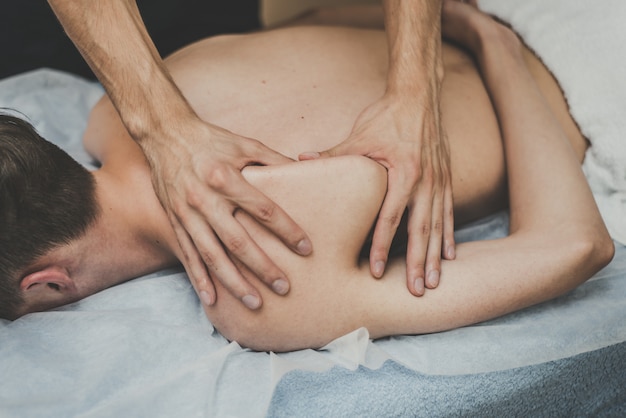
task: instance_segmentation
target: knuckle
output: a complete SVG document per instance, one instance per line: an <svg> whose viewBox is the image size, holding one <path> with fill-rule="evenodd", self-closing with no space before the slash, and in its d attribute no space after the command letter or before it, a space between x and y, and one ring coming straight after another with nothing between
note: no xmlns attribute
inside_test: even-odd
<svg viewBox="0 0 626 418"><path fill-rule="evenodd" d="M382 261L386 263L388 261L389 253L388 255L389 247L390 242L385 242L381 240L372 245L370 253L370 258Z"/></svg>
<svg viewBox="0 0 626 418"><path fill-rule="evenodd" d="M225 243L229 251L236 254L239 254L244 251L247 247L247 240L240 236L233 236L229 237Z"/></svg>
<svg viewBox="0 0 626 418"><path fill-rule="evenodd" d="M411 266L412 269L418 271L423 272L425 269L425 263L423 259L423 258L420 257L418 260L413 260Z"/></svg>
<svg viewBox="0 0 626 418"><path fill-rule="evenodd" d="M419 227L419 231L422 237L429 237L431 231L431 227L430 225L426 223L422 223Z"/></svg>
<svg viewBox="0 0 626 418"><path fill-rule="evenodd" d="M265 283L269 285L271 285L275 281L284 277L280 271L276 268L266 267L263 272L258 273L258 277Z"/></svg>
<svg viewBox="0 0 626 418"><path fill-rule="evenodd" d="M223 166L214 167L207 171L205 178L206 183L212 188L216 190L221 191L225 190L228 185L229 181L228 169Z"/></svg>
<svg viewBox="0 0 626 418"><path fill-rule="evenodd" d="M218 271L216 259L212 253L206 250L200 250L200 255L206 267L211 271Z"/></svg>
<svg viewBox="0 0 626 418"><path fill-rule="evenodd" d="M441 235L443 232L443 222L441 221L437 221L433 223L432 228L432 232L438 235Z"/></svg>
<svg viewBox="0 0 626 418"><path fill-rule="evenodd" d="M386 215L382 218L383 222L390 228L395 230L396 229L397 229L400 224L402 217L402 215L397 213L392 213Z"/></svg>
<svg viewBox="0 0 626 418"><path fill-rule="evenodd" d="M409 272L412 277L423 277L425 274L425 265L422 263L414 263L410 268Z"/></svg>
<svg viewBox="0 0 626 418"><path fill-rule="evenodd" d="M429 256L427 262L427 267L429 271L431 270L435 270L439 271L440 269L440 258L437 252L434 254Z"/></svg>
<svg viewBox="0 0 626 418"><path fill-rule="evenodd" d="M266 202L258 206L257 211L257 215L258 219L264 222L268 222L272 220L274 216L276 209L276 205L270 202Z"/></svg>
<svg viewBox="0 0 626 418"><path fill-rule="evenodd" d="M189 188L186 193L186 204L194 208L199 208L202 204L202 194L197 190L193 188ZM184 212L182 204L183 203L177 202L175 207L176 207L175 211L178 213Z"/></svg>

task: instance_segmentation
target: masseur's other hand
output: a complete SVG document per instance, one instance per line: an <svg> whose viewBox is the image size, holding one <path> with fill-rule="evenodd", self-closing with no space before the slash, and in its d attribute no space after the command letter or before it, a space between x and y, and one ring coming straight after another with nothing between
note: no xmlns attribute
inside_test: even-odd
<svg viewBox="0 0 626 418"><path fill-rule="evenodd" d="M259 164L264 165L283 164L292 160L267 148L259 142L206 123L194 115L167 125L168 132L161 132L152 140L143 142L151 145L145 151L152 168L154 188L170 219L184 255L183 263L203 303L210 305L216 301L216 292L211 278L216 279L251 310L260 307L262 303L261 296L255 287L243 278L227 253L238 260L278 294L287 294L290 285L286 276L251 238L234 216L235 211L242 209L275 234L291 249L301 255L308 255L311 251L311 244L304 231L279 207L251 185L243 178L241 171L246 165Z"/></svg>
<svg viewBox="0 0 626 418"><path fill-rule="evenodd" d="M455 257L455 248L453 232L453 206L448 145L440 124L439 101L433 94L411 95L386 93L382 98L365 109L357 119L350 135L346 140L333 148L319 154L326 157L348 154L360 154L371 158L388 168L388 190L375 227L370 255L370 268L373 275L378 278L383 275L392 241L404 212L408 207L407 287L415 296L424 295L425 287L435 288L439 282L441 256L451 259ZM307 152L301 159L311 158Z"/></svg>

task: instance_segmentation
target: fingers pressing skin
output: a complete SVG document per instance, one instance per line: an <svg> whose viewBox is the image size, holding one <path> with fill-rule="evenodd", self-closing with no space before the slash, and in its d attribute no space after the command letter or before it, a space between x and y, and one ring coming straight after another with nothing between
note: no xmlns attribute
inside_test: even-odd
<svg viewBox="0 0 626 418"><path fill-rule="evenodd" d="M423 295L425 288L433 289L438 286L441 272L441 259L454 259L455 255L454 245L453 206L447 139L442 132L442 142L431 142L430 146L424 147L427 152L422 158L422 170L416 192L412 195L409 205L409 210L407 260L407 283L410 289L413 284L415 295Z"/></svg>
<svg viewBox="0 0 626 418"><path fill-rule="evenodd" d="M282 164L293 161L269 149L259 142L248 138L241 137L217 127L211 127L209 133L210 141L201 141L197 133L190 133L190 144L180 141L168 149L168 158L164 159L150 152L155 190L167 212L179 242L183 255L183 263L203 303L212 304L217 300L212 278L219 280L228 291L238 298L250 309L258 309L262 304L261 296L255 287L247 281L236 266L231 257L239 262L277 293L283 295L289 291L289 281L285 275L254 241L235 217L236 210L243 210L282 240L292 251L307 256L312 250L310 241L303 230L278 206L246 181L241 172L244 167L251 164ZM207 124L201 121L200 131L206 133Z"/></svg>
<svg viewBox="0 0 626 418"><path fill-rule="evenodd" d="M252 190L241 174L243 167L252 164L282 164L291 160L263 146L260 142L239 136L200 119L182 94L150 39L135 1L108 2L106 7L98 2L79 2L84 13L75 13L78 2L52 1L54 12L102 82L127 131L142 149L151 169L153 185L158 198L167 213L180 244L180 256L200 295L210 302L215 302L215 291L211 277L224 282L225 286L251 307L261 306L255 299L259 294L242 276L226 254L222 244L267 283L282 275L274 264L242 229L233 216L237 209L246 210L291 248L301 254L309 253L311 246L303 230L256 190L243 208L240 204L242 190ZM117 25L98 25L102 21L116 21ZM284 293L285 286L278 282L274 287Z"/></svg>
<svg viewBox="0 0 626 418"><path fill-rule="evenodd" d="M215 288L211 279L218 279L228 291L238 298L250 309L258 309L262 303L260 296L255 288L243 278L230 259L226 254L214 231L200 212L185 208L178 207L178 214L171 221L173 225L178 225L175 230L184 255L184 265L196 290L205 303L210 305L216 302ZM193 237L188 234L189 230L194 231Z"/></svg>
<svg viewBox="0 0 626 418"><path fill-rule="evenodd" d="M404 212L408 207L407 285L411 293L417 296L423 295L426 288L435 288L439 282L441 258L453 259L455 255L453 229L453 208L447 139L441 132L439 115L432 111L415 112L415 109L423 109L423 105L416 101L403 102L385 97L365 109L356 121L351 136L333 148L324 151L301 153L299 160L330 157L347 154L356 154L368 156L386 167L388 172L388 189L375 227L370 254L370 269L374 277L382 278L388 259L389 250ZM439 105L433 104L437 110Z"/></svg>
<svg viewBox="0 0 626 418"><path fill-rule="evenodd" d="M438 287L441 271L441 259L454 259L453 212L443 209L448 206L452 207L451 191L444 185L433 181L432 176L428 175L421 180L417 190L411 198L409 205L407 260L407 284L412 293L417 296L424 295L425 288L432 289Z"/></svg>
<svg viewBox="0 0 626 418"><path fill-rule="evenodd" d="M388 259L389 250L393 239L399 226L409 198L409 194L405 191L407 187L406 184L412 182L412 179L400 174L398 170L388 169L388 190L379 215L374 231L370 253L370 269L375 278L382 278Z"/></svg>
<svg viewBox="0 0 626 418"><path fill-rule="evenodd" d="M203 303L209 306L213 305L216 300L216 294L214 286L211 279L208 275L207 271L201 257L186 231L175 216L170 212L167 213L182 251L183 257L181 261L187 273L196 292Z"/></svg>
<svg viewBox="0 0 626 418"><path fill-rule="evenodd" d="M444 236L443 248L445 252L441 255L448 260L454 260L456 257L454 231L454 209L452 189L450 178L444 188L444 193L443 202L444 206L443 215L444 215L443 222L443 238Z"/></svg>

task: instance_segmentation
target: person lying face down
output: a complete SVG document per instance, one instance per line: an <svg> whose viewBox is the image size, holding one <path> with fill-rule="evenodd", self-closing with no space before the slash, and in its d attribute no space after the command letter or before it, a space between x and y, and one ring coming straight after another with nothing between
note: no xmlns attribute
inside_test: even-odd
<svg viewBox="0 0 626 418"><path fill-rule="evenodd" d="M254 349L280 351L320 346L358 327L367 327L373 339L394 334L417 334L445 330L489 319L557 296L582 283L612 259L613 247L579 165L587 145L570 117L557 85L540 63L526 51L513 33L467 4L445 2L443 28L445 36L473 53L480 72L469 55L450 44L444 47L445 76L441 109L451 148L457 224L466 222L508 206L510 211L510 235L502 239L459 244L455 261L442 261L441 284L418 299L406 290L404 256L392 259L383 279L372 279L367 261L360 256L386 191L386 169L368 158L356 156L316 159L277 166L248 166L242 171L249 181L288 212L309 234L316 251L307 259L293 254L242 211L235 218L291 279L289 294L283 298L260 285L264 304L257 312L248 310L219 284L216 305L202 307L216 328L227 338ZM93 109L85 135L85 147L102 165L91 173L42 138L26 122L6 114L0 118L0 275L0 315L9 319L67 304L119 283L178 263L183 256L166 216L153 191L149 169L140 148L129 138L109 100L105 98ZM297 27L247 35L212 38L191 45L166 60L177 84L201 117L244 135L253 132L271 147L291 157L312 149L325 149L345 136L357 112L384 88L386 46L383 32L340 28ZM247 279L259 286L262 280L238 265Z"/></svg>

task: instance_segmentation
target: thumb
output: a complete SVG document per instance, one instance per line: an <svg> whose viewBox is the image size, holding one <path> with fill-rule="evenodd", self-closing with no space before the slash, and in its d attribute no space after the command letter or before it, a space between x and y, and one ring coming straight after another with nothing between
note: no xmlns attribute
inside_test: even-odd
<svg viewBox="0 0 626 418"><path fill-rule="evenodd" d="M254 146L246 151L249 159L248 164L256 163L267 166L284 164L295 161L293 159L286 156L277 151L274 150L255 140L250 141Z"/></svg>
<svg viewBox="0 0 626 418"><path fill-rule="evenodd" d="M323 151L315 151L303 152L298 155L298 160L300 161L313 160L323 158L329 158L338 156L346 154L347 147L346 147L344 142L333 147Z"/></svg>
<svg viewBox="0 0 626 418"><path fill-rule="evenodd" d="M327 156L322 157L322 153L320 152L309 151L307 152L303 152L298 155L298 160L301 161L315 160L321 158L326 158Z"/></svg>

